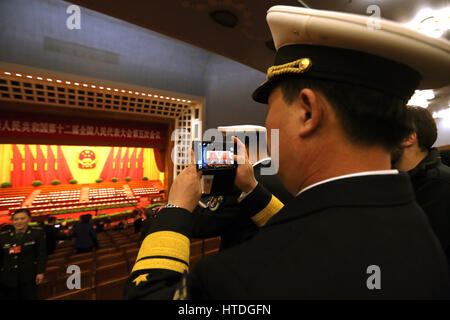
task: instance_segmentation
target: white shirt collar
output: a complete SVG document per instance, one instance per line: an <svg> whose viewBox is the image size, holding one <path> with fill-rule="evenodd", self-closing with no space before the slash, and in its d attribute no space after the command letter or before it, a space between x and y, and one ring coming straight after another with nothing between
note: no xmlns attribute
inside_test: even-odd
<svg viewBox="0 0 450 320"><path fill-rule="evenodd" d="M256 162L252 165L253 167L259 164L268 160L272 160L271 159L270 157L266 157L266 158L260 160Z"/></svg>
<svg viewBox="0 0 450 320"><path fill-rule="evenodd" d="M398 174L400 172L397 170L378 170L376 171L367 171L344 175L335 177L320 181L305 188L299 191L299 192L296 196L300 195L302 193L307 190L317 186L321 184L327 183L336 180L360 176L375 175L377 175Z"/></svg>

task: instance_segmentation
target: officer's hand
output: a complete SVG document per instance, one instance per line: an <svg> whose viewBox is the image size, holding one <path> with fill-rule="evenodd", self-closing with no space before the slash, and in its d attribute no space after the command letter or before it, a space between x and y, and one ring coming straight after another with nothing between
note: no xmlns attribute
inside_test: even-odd
<svg viewBox="0 0 450 320"><path fill-rule="evenodd" d="M233 137L233 140L237 143L238 147L238 154L235 158L238 164L238 167L236 173L235 181L235 185L242 191L247 193L254 189L257 185L257 181L254 176L253 167L249 160L249 158L245 146L237 137Z"/></svg>
<svg viewBox="0 0 450 320"><path fill-rule="evenodd" d="M39 285L43 282L44 278L44 274L37 274L36 277L36 285Z"/></svg>
<svg viewBox="0 0 450 320"><path fill-rule="evenodd" d="M195 164L190 164L187 168L182 171L175 179L172 184L169 195L168 202L171 204L176 205L187 210L191 212L197 207L199 201L202 194L201 181L202 172L197 170Z"/></svg>

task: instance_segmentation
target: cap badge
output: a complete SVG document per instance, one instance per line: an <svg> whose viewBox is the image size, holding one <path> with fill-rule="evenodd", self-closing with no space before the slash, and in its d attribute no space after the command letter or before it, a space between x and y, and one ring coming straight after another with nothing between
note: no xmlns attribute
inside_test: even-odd
<svg viewBox="0 0 450 320"><path fill-rule="evenodd" d="M273 77L284 74L301 73L308 71L312 64L312 61L308 58L302 58L295 61L280 65L273 66L268 69L266 81L270 80Z"/></svg>

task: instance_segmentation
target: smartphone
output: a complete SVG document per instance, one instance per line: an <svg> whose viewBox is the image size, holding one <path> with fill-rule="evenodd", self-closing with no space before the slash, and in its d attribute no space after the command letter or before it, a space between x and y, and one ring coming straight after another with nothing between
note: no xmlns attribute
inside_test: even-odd
<svg viewBox="0 0 450 320"><path fill-rule="evenodd" d="M206 141L194 141L193 146L197 170L206 171L213 175L215 171L233 170L237 168L237 163L234 158L237 153L237 144L233 141L222 142Z"/></svg>

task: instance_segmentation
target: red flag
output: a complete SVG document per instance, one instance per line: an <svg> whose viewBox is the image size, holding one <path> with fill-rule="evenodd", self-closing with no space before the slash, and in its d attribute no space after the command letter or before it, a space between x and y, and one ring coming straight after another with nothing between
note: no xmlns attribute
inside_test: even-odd
<svg viewBox="0 0 450 320"><path fill-rule="evenodd" d="M128 176L133 180L137 180L137 166L136 168L137 163L136 158L137 148L134 148L134 150L130 159L129 162L130 170L129 168Z"/></svg>
<svg viewBox="0 0 450 320"><path fill-rule="evenodd" d="M138 160L137 177L137 179L141 180L143 178L144 172L143 163L144 165L144 150L142 147Z"/></svg>
<svg viewBox="0 0 450 320"><path fill-rule="evenodd" d="M25 169L23 175L23 185L28 186L32 185L32 183L35 179L34 167L35 161L31 151L29 145L25 145Z"/></svg>
<svg viewBox="0 0 450 320"><path fill-rule="evenodd" d="M57 174L59 180L60 180L61 184L67 184L72 179L72 175L67 163L64 155L62 151L61 146L57 146L57 163L58 167Z"/></svg>
<svg viewBox="0 0 450 320"><path fill-rule="evenodd" d="M24 186L23 181L23 175L24 171L22 170L22 166L24 162L24 161L19 150L19 149L15 143L13 146L13 157L12 161L13 165L13 169L11 172L11 179L12 187L15 187Z"/></svg>
<svg viewBox="0 0 450 320"><path fill-rule="evenodd" d="M129 168L128 169L129 161L129 149L127 146L126 151L122 159L122 164L120 173L118 178L119 180L123 180L128 176Z"/></svg>
<svg viewBox="0 0 450 320"><path fill-rule="evenodd" d="M155 148L153 149L154 153L154 157L157 167L160 172L164 172L164 153L161 149L157 148Z"/></svg>
<svg viewBox="0 0 450 320"><path fill-rule="evenodd" d="M108 156L107 160L106 160L100 176L100 178L104 181L109 181L112 177L113 179L112 173L113 175L113 171L114 151L114 147L112 147Z"/></svg>
<svg viewBox="0 0 450 320"><path fill-rule="evenodd" d="M122 148L121 146L114 160L113 167L113 172L112 176L113 178L117 178L119 181L119 177L121 170L121 152Z"/></svg>
<svg viewBox="0 0 450 320"><path fill-rule="evenodd" d="M47 145L47 172L46 170L47 183L51 183L53 180L57 179L56 172L55 163L55 159L51 146Z"/></svg>
<svg viewBox="0 0 450 320"><path fill-rule="evenodd" d="M37 154L36 158L37 166L37 170L35 175L36 179L36 180L40 180L43 184L48 184L52 181L48 181L48 178L46 174L45 167L45 158L43 153L39 145L36 146Z"/></svg>

